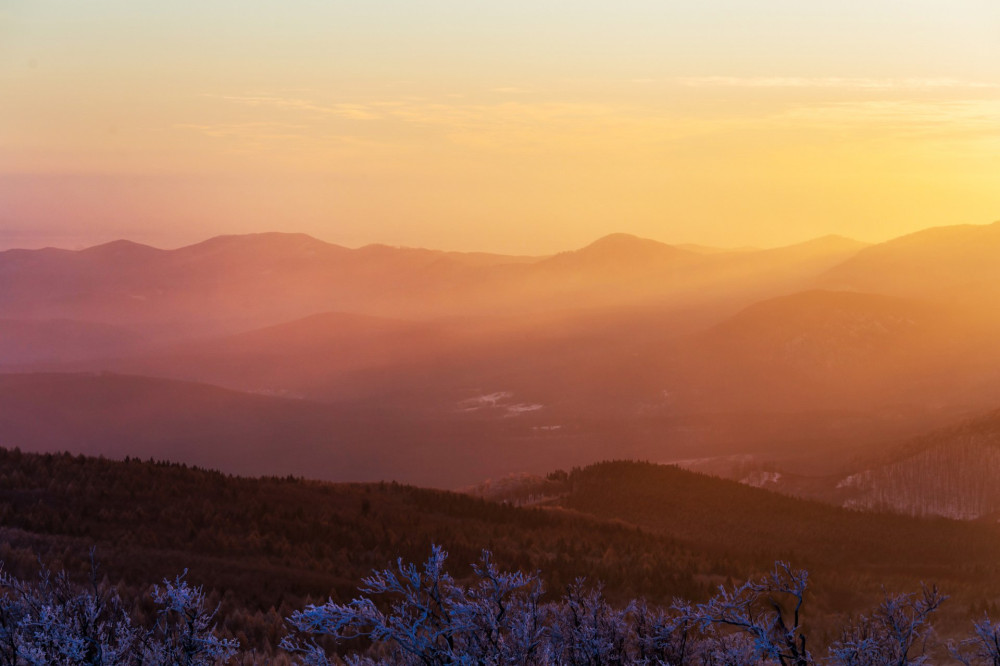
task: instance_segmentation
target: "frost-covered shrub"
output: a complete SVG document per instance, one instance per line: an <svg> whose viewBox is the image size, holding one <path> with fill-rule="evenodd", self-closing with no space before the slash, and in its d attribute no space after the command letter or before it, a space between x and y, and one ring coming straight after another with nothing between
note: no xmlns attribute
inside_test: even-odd
<svg viewBox="0 0 1000 666"><path fill-rule="evenodd" d="M930 617L946 598L934 587L925 587L920 594L886 595L882 603L869 615L862 615L856 622L844 629L842 637L830 647L830 653L836 664L847 666L906 666L930 663L930 658L926 652L927 643L933 633Z"/></svg>
<svg viewBox="0 0 1000 666"><path fill-rule="evenodd" d="M721 663L778 663L791 666L806 666L814 662L806 648L806 637L801 628L801 613L809 575L804 571L791 569L787 563L777 562L769 575L746 582L729 590L720 586L718 593L707 603L697 607L697 616L707 634L729 631L727 638L714 650L725 657Z"/></svg>
<svg viewBox="0 0 1000 666"><path fill-rule="evenodd" d="M329 602L295 613L289 620L299 634L286 638L282 647L298 655L304 665L321 666L331 663L323 650L308 637L321 634L342 642L365 637L374 644L374 652L348 658L353 664L524 664L528 665L669 664L684 665L789 663L797 666L812 663L806 651L798 620L807 576L780 563L772 575L727 591L723 588L711 602L696 607L679 600L667 609L649 607L645 602L635 601L622 608L611 607L599 586L590 587L581 579L570 585L559 599L543 604L539 575L497 571L487 551L473 568L475 579L469 586L457 582L444 569L447 553L435 546L429 559L422 567L397 561L397 567L374 572L359 588L363 595L347 604ZM786 617L784 605L791 601L791 615Z"/></svg>
<svg viewBox="0 0 1000 666"><path fill-rule="evenodd" d="M498 572L487 551L473 568L478 581L469 587L457 583L444 569L447 553L436 545L423 567L398 561L396 568L377 571L363 581L360 591L369 596L389 596L393 599L388 611L381 611L369 597L358 598L347 604L326 603L320 606L310 606L292 616L289 621L301 634L326 634L341 640L363 637L390 646L390 651L379 661L396 664L449 664L534 663L543 645L544 624L539 603L542 587L537 574ZM302 662L311 665L329 663L317 645L299 637L287 637L282 644L283 649L302 655ZM355 663L374 663L359 658Z"/></svg>
<svg viewBox="0 0 1000 666"><path fill-rule="evenodd" d="M1000 666L1000 623L993 623L988 616L984 615L982 619L974 624L973 636L957 644L953 642L949 646L949 650L954 658L967 666L979 665L986 666Z"/></svg>
<svg viewBox="0 0 1000 666"><path fill-rule="evenodd" d="M148 628L136 626L116 589L98 585L96 564L92 564L90 584L86 586L73 585L64 572L54 574L44 567L35 582L24 581L0 571L0 666L49 666L55 664L70 666L208 666L224 663L237 653L237 642L215 636L212 620L214 613L204 609L204 595L201 588L188 585L182 575L153 589L153 601L159 607L155 626Z"/></svg>
<svg viewBox="0 0 1000 666"><path fill-rule="evenodd" d="M0 664L129 664L128 657L141 649L142 632L133 626L116 593L100 590L95 583L89 591L80 591L69 583L64 573L54 575L44 568L36 583L27 583L4 573L0 575Z"/></svg>
<svg viewBox="0 0 1000 666"><path fill-rule="evenodd" d="M424 565L398 562L363 579L359 597L344 605L330 601L295 612L289 620L292 631L279 645L287 652L274 658L311 666L337 664L407 666L411 665L638 666L906 666L931 663L932 615L946 598L931 586L918 594L886 595L881 605L847 626L822 659L808 651L801 615L807 590L807 574L779 561L769 574L719 590L707 603L695 604L678 600L668 607L655 607L637 599L619 608L607 602L601 587L578 578L558 596L546 601L539 573L501 572L485 550L467 582L454 579L445 569L447 553L436 545ZM0 666L82 665L95 666L207 666L258 663L254 655L240 652L238 642L218 636L202 588L186 583L185 574L151 588L151 599L157 611L150 627L137 622L114 588L99 584L94 564L89 584L81 586L43 568L37 580L27 582L0 572ZM948 645L947 656L967 666L1000 666L1000 626L984 616L969 639ZM318 641L341 643L352 653L345 657L327 654ZM947 658L939 645L934 659Z"/></svg>
<svg viewBox="0 0 1000 666"><path fill-rule="evenodd" d="M146 647L144 664L159 666L183 665L188 666L210 666L227 660L236 655L240 644L234 639L222 639L215 634L213 622L215 611L206 611L204 592L201 586L189 586L182 575L172 581L164 580L163 587L157 586L153 587L152 598L159 608L156 623Z"/></svg>
<svg viewBox="0 0 1000 666"><path fill-rule="evenodd" d="M877 609L848 627L823 660L817 660L808 650L802 620L808 574L779 561L768 575L728 588L720 587L716 595L703 605L677 601L668 608L651 607L639 600L617 609L604 598L601 588L577 579L560 598L543 603L539 574L497 571L487 551L473 568L474 580L469 585L458 582L445 571L446 552L435 546L423 567L397 561L396 567L373 572L359 588L363 595L344 605L332 601L297 612L288 620L297 632L281 644L307 666L328 666L330 658L311 637L326 636L338 642L367 638L372 648L346 658L349 664L435 665L458 664L497 665L501 664L593 666L604 665L738 666L902 666L926 663L931 616L945 598L934 588L925 588L922 595L887 596ZM986 620L976 625L976 638L952 647L951 652L965 663L1000 665L1000 627Z"/></svg>

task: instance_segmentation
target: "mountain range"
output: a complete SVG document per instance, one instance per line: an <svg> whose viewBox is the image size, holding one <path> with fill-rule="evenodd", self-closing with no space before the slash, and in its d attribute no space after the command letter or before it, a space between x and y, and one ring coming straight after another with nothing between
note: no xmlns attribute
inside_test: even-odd
<svg viewBox="0 0 1000 666"><path fill-rule="evenodd" d="M674 246L618 233L579 249L541 258L373 246L350 250L295 233L226 236L170 251L119 241L83 250L11 250L0 253L0 386L0 443L28 450L55 450L174 459L246 474L294 473L332 480L391 479L451 488L517 473L535 473L619 456L691 464L732 476L750 467L781 469L787 478L823 478L803 493L828 497L829 480L879 468L909 442L989 413L1000 405L1000 316L992 306L1000 273L989 257L1000 257L1000 224L937 228L871 246L835 236L770 250ZM878 502L858 496L850 500L869 507Z"/></svg>

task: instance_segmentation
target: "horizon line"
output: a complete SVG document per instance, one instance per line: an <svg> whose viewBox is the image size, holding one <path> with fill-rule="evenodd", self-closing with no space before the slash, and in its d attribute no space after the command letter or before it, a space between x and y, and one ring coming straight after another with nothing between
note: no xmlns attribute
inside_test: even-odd
<svg viewBox="0 0 1000 666"><path fill-rule="evenodd" d="M378 241L355 245L336 243L304 231L281 231L277 230L214 234L193 242L157 244L135 240L131 237L121 236L102 241L87 241L68 247L64 244L32 244L22 245L6 244L0 232L0 252L56 250L70 252L81 252L118 243L126 243L163 252L173 252L228 238L247 238L257 236L299 236L332 247L353 251L382 247L397 250L426 251L448 254L487 255L526 259L541 259L568 252L578 251L609 238L621 236L699 253L729 253L765 251L792 247L822 240L833 239L848 241L864 246L877 245L934 229L965 227L987 227L1000 223L998 219L987 223L967 223L936 225L889 237L879 241L865 240L837 233L830 233L807 237L797 241L775 245L745 245L729 246L693 241L672 242L628 232L618 231L604 234L582 245L549 253L513 253L482 249L449 249L424 245L396 244ZM48 234L40 238L73 238L73 234L65 235ZM16 233L11 238L25 238L30 234Z"/></svg>

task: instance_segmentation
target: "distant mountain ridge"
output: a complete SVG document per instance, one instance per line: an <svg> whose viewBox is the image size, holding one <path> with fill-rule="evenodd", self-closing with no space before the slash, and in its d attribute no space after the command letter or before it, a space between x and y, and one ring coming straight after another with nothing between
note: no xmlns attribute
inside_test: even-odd
<svg viewBox="0 0 1000 666"><path fill-rule="evenodd" d="M676 297L679 289L686 294L702 285L724 290L729 259L746 267L747 253L704 255L621 233L608 236L583 248L550 257L511 257L481 253L462 253L373 245L355 249L329 244L303 234L265 233L240 236L222 236L174 250L162 250L126 241L115 241L83 250L10 250L0 253L0 310L8 318L85 320L144 327L168 335L196 322L217 332L236 332L326 311L340 311L405 318L537 311L558 302L563 307L606 305ZM743 271L743 278L756 285L754 275L761 272L765 283L753 288L768 289L767 266L755 266ZM792 271L800 282L810 279L817 270L804 265ZM851 252L840 247L823 250L842 258ZM761 251L770 265L781 261L772 251Z"/></svg>
<svg viewBox="0 0 1000 666"><path fill-rule="evenodd" d="M40 447L87 433L90 442L144 442L159 451L169 451L170 437L151 442L149 432L169 433L194 451L217 432L217 462L236 455L241 439L273 455L283 430L309 446L312 467L353 479L381 473L453 488L489 477L599 460L612 453L665 461L740 455L775 456L794 470L836 469L842 460L867 449L887 449L904 439L1000 404L1000 314L973 288L961 299L963 251L975 267L997 231L983 227L956 227L869 247L835 235L774 249L699 252L625 234L612 234L576 250L545 257L510 257L374 245L350 250L301 234L275 233L220 237L171 251L120 241L85 249L0 252L0 370L21 373L11 381L8 426L27 446ZM955 281L925 293L916 282L904 292L829 288L825 279L863 264L881 281L895 257L930 253L924 238L940 236L952 250L941 265L958 263ZM127 418L116 433L100 428L71 402L106 389ZM17 391L13 384L43 370L54 384L76 386L61 405L42 392ZM229 405L231 421L221 422L182 393ZM335 468L336 451L323 449L324 437L357 458ZM125 390L136 375L163 382L156 390ZM366 444L384 457L375 463L363 457ZM258 424L252 432L233 427L243 419ZM88 380L56 380L81 371ZM201 432L183 426L188 416Z"/></svg>
<svg viewBox="0 0 1000 666"><path fill-rule="evenodd" d="M819 284L832 288L874 292L892 295L925 297L943 295L962 296L964 291L975 291L986 286L994 287L1000 278L1000 222L986 225L961 225L931 228L907 235L860 250L856 255L830 270L820 277Z"/></svg>
<svg viewBox="0 0 1000 666"><path fill-rule="evenodd" d="M698 253L680 249L674 246L624 233L617 233L605 236L580 249L560 253L538 262L542 265L554 268L582 271L593 269L614 270L623 271L661 267L672 262L698 260Z"/></svg>

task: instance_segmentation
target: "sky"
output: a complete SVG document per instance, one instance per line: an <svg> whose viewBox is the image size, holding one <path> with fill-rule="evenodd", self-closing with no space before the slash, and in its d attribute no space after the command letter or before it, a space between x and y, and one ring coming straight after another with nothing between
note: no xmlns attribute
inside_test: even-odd
<svg viewBox="0 0 1000 666"><path fill-rule="evenodd" d="M81 247L121 237L170 248L226 233L293 230L352 247L373 243L537 255L581 246L609 233L624 232L672 243L765 247L836 233L872 243L935 225L990 223L1000 218L1000 7L996 0L687 0L408 0L172 0L0 0L0 247Z"/></svg>

